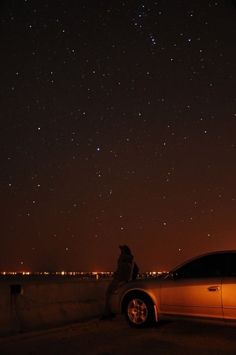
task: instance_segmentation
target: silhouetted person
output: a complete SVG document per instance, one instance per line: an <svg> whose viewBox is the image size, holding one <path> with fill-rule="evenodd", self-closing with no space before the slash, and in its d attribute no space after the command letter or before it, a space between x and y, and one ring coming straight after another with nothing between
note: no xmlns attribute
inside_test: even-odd
<svg viewBox="0 0 236 355"><path fill-rule="evenodd" d="M139 269L137 265L134 261L134 258L129 247L126 245L121 245L119 246L121 253L117 262L117 268L115 272L114 271L113 279L109 285L106 292L106 296L104 312L101 318L102 320L107 319L112 319L114 316L110 309L110 297L119 286L128 281L136 279Z"/></svg>

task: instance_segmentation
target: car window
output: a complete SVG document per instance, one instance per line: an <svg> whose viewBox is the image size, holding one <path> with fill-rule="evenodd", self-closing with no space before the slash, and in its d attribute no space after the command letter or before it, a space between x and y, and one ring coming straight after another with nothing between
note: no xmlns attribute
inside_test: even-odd
<svg viewBox="0 0 236 355"><path fill-rule="evenodd" d="M220 254L214 254L201 257L190 262L184 265L178 269L174 272L174 277L178 279L179 278L197 278L218 277L226 275L226 264L227 256L224 252Z"/></svg>
<svg viewBox="0 0 236 355"><path fill-rule="evenodd" d="M226 275L224 276L232 277L236 277L236 253L230 253L228 256L226 263L227 267L226 271Z"/></svg>

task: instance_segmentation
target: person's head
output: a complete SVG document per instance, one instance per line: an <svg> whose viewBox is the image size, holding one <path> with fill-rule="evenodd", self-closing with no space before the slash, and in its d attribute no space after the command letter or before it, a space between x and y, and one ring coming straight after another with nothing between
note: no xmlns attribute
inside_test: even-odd
<svg viewBox="0 0 236 355"><path fill-rule="evenodd" d="M121 251L121 253L129 255L132 255L130 248L126 245L120 245L119 247Z"/></svg>

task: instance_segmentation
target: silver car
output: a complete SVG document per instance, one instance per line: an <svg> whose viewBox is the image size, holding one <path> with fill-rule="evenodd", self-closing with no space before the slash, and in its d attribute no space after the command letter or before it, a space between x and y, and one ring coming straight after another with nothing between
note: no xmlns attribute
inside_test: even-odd
<svg viewBox="0 0 236 355"><path fill-rule="evenodd" d="M165 278L149 279L140 279L126 283L119 287L111 297L111 309L114 314L124 313L130 325L134 327L144 327L165 318L182 317L191 317L206 318L224 320L236 320L236 251L221 251L206 254L194 258L182 264L171 271Z"/></svg>

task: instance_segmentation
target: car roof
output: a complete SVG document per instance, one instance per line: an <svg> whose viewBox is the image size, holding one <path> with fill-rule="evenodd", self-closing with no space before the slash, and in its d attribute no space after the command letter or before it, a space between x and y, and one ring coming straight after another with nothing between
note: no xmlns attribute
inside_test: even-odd
<svg viewBox="0 0 236 355"><path fill-rule="evenodd" d="M222 250L220 251L215 251L209 252L195 256L191 258L186 260L180 264L179 264L171 270L170 269L170 273L174 272L175 271L186 264L188 264L188 263L198 259L209 255L222 254L236 254L236 250Z"/></svg>

